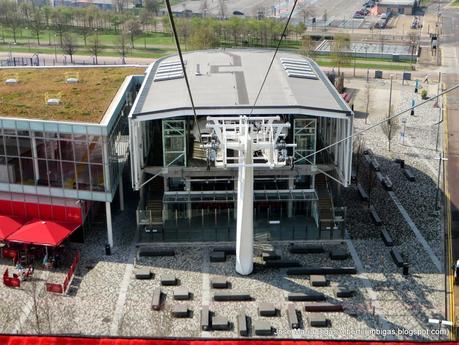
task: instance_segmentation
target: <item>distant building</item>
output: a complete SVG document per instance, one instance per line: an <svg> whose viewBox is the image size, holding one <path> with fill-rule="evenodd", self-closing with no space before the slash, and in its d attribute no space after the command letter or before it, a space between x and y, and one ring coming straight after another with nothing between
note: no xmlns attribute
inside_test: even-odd
<svg viewBox="0 0 459 345"><path fill-rule="evenodd" d="M395 14L403 14L412 15L418 5L418 0L381 0L378 4L378 8L381 13L391 12Z"/></svg>

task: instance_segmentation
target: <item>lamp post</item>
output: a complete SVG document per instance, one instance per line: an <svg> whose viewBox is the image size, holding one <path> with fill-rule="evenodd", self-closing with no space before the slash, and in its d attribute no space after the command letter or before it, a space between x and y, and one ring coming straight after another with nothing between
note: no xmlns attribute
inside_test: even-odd
<svg viewBox="0 0 459 345"><path fill-rule="evenodd" d="M440 184L440 177L442 165L443 162L448 160L448 158L444 157L444 155L443 151L439 153L439 157L434 159L438 159L439 162L438 167L437 182L437 186L435 200L434 208L434 212L439 212L437 211L441 208L439 204Z"/></svg>

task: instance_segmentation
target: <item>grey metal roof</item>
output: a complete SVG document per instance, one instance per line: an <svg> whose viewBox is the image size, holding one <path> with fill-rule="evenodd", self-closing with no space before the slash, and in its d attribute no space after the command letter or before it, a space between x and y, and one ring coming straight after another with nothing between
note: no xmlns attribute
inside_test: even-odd
<svg viewBox="0 0 459 345"><path fill-rule="evenodd" d="M198 115L207 113L213 108L227 111L239 111L240 114L249 113L254 101L274 52L270 50L238 49L198 51L184 54L186 69ZM306 59L302 56L287 52L278 52L274 63L253 113L272 108L313 109L321 111L325 110L348 114L352 113L350 109L315 62L309 59L309 63L319 79L310 79L289 77L281 63L281 58ZM173 56L159 60L150 68L132 113L133 117L156 114L160 117L166 117L164 113L174 114L183 111L183 115L188 115L191 106L184 78L154 81L156 71L160 63L179 60L177 56ZM196 75L198 63L201 75Z"/></svg>

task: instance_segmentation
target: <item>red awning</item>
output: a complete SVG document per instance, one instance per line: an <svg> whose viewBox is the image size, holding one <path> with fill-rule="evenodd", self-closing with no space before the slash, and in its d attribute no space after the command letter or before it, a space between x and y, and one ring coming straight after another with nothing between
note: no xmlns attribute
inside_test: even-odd
<svg viewBox="0 0 459 345"><path fill-rule="evenodd" d="M3 240L23 226L26 222L26 220L22 218L18 217L10 216L0 215L0 240Z"/></svg>
<svg viewBox="0 0 459 345"><path fill-rule="evenodd" d="M51 221L34 220L29 222L6 238L8 241L15 242L32 244L50 246L57 246L61 243L77 229L81 225L75 223Z"/></svg>

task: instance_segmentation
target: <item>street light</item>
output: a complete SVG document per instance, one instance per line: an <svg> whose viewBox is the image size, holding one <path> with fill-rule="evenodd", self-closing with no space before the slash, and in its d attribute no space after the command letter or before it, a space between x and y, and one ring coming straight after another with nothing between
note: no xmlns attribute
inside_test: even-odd
<svg viewBox="0 0 459 345"><path fill-rule="evenodd" d="M437 183L436 197L435 199L434 212L438 212L438 210L440 210L439 200L440 186L440 177L442 162L447 161L448 161L448 158L444 157L444 155L443 151L439 153L439 157L434 159L437 159L439 162L438 166Z"/></svg>

